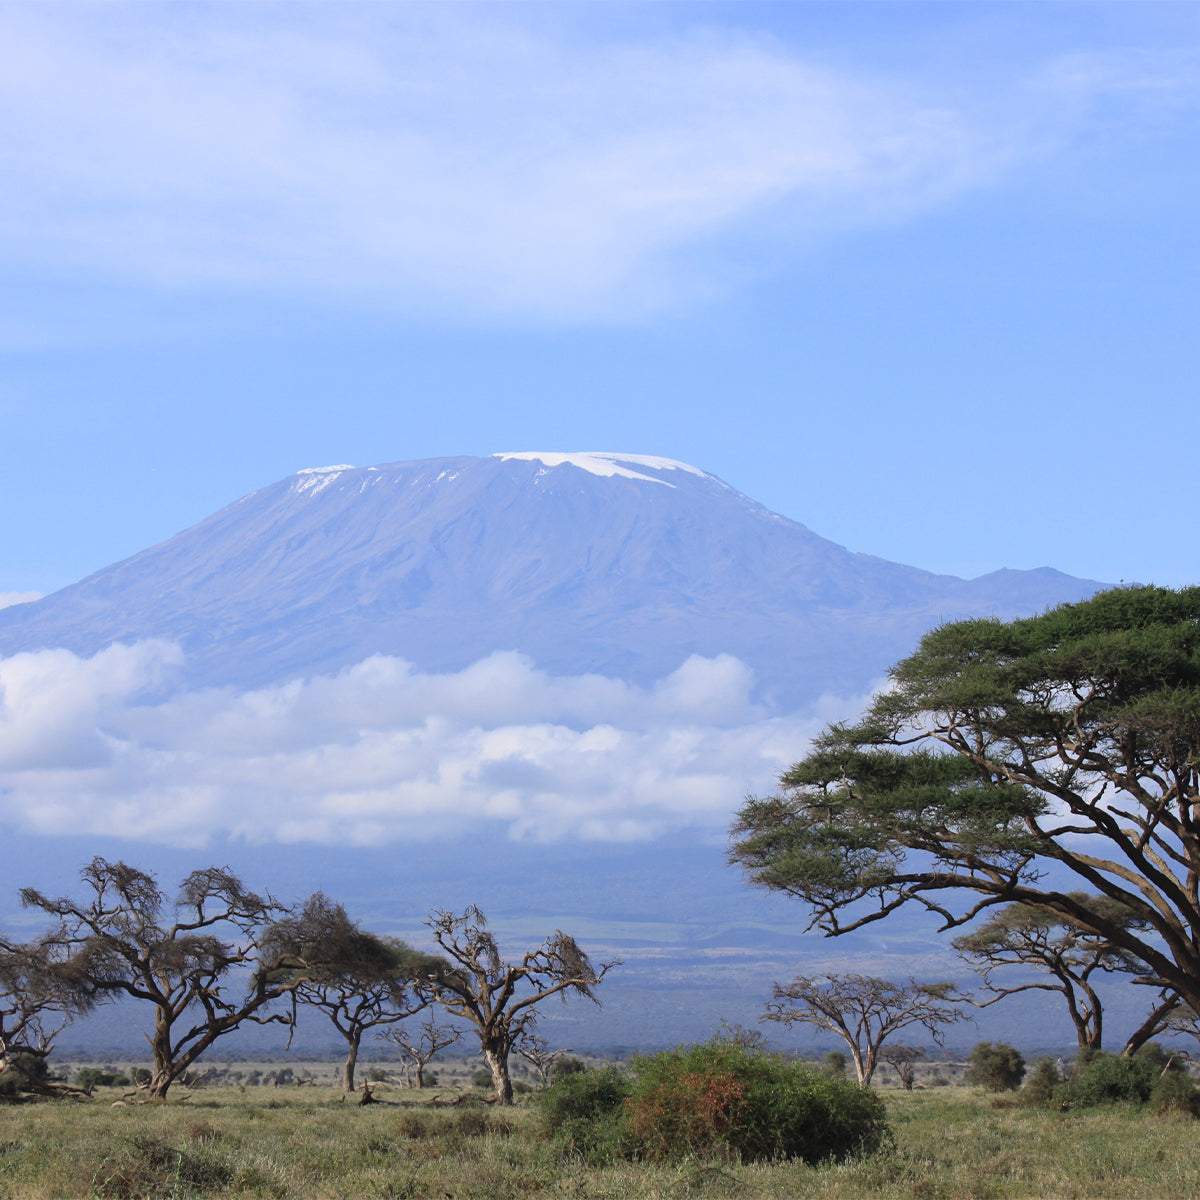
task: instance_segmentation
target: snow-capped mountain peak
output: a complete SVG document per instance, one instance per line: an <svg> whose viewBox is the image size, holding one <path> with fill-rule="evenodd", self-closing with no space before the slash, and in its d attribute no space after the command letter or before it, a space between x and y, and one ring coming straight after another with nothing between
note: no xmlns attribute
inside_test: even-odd
<svg viewBox="0 0 1200 1200"><path fill-rule="evenodd" d="M504 461L514 460L537 461L550 468L570 465L601 477L619 476L673 486L669 481L630 469L630 465L657 471L679 470L704 478L712 478L694 466L664 457L591 451L587 452L509 452L492 455Z"/></svg>

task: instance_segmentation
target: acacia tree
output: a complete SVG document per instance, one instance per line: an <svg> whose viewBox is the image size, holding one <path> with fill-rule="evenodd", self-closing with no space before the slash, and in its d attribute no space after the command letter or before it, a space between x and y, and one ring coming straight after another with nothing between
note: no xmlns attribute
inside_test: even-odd
<svg viewBox="0 0 1200 1200"><path fill-rule="evenodd" d="M16 943L0 938L0 1075L8 1075L16 1091L49 1092L55 1090L46 1083L46 1060L52 1051L55 1038L74 1018L88 1011L94 1005L94 994L84 981L63 964L63 947L46 937L27 943Z"/></svg>
<svg viewBox="0 0 1200 1200"><path fill-rule="evenodd" d="M1200 1012L1200 589L1121 588L1020 621L972 620L948 624L926 635L915 653L891 669L892 688L875 699L861 722L829 728L807 757L783 774L781 795L747 801L735 826L731 856L756 884L793 895L810 906L810 925L832 936L880 919L911 903L940 915L945 929L966 925L995 906L1024 902L1047 911L1142 963L1140 981L1166 990ZM1079 882L1134 916L1132 921L1079 898Z"/></svg>
<svg viewBox="0 0 1200 1200"><path fill-rule="evenodd" d="M82 902L66 897L51 900L32 888L20 894L25 906L41 909L59 920L46 939L70 951L64 964L98 1001L126 995L153 1005L152 1066L148 1092L153 1098L165 1097L170 1087L219 1038L246 1022L292 1024L294 1012L267 1012L269 1005L295 991L306 971L338 960L346 946L330 937L330 929L308 929L272 898L252 893L230 871L214 867L193 872L183 881L176 904L171 909L152 875L97 857L80 872L89 894ZM227 998L228 976L241 967L247 977L244 995Z"/></svg>
<svg viewBox="0 0 1200 1200"><path fill-rule="evenodd" d="M402 1026L381 1031L380 1036L398 1048L407 1080L411 1066L415 1079L415 1087L422 1090L425 1086L424 1071L437 1053L460 1040L463 1030L449 1026L440 1026L431 1018L422 1023L415 1036Z"/></svg>
<svg viewBox="0 0 1200 1200"><path fill-rule="evenodd" d="M1032 905L1020 903L1006 906L985 923L952 942L957 953L975 966L992 998L977 1005L985 1008L1008 996L1031 990L1058 991L1064 998L1081 1048L1100 1049L1103 1035L1103 1006L1092 977L1102 973L1140 974L1144 969L1140 960L1123 949L1051 911ZM1130 1054L1162 1028L1161 1020L1179 1004L1177 996L1161 997L1142 1026L1131 1035L1124 1052ZM1081 906L1089 906L1105 914L1109 920L1130 925L1141 925L1129 910L1106 897L1071 893ZM997 968L1031 967L1051 978L1001 985L992 978Z"/></svg>
<svg viewBox="0 0 1200 1200"><path fill-rule="evenodd" d="M916 1075L916 1064L926 1056L925 1046L915 1046L899 1043L882 1049L880 1056L884 1062L893 1068L904 1090L913 1091Z"/></svg>
<svg viewBox="0 0 1200 1200"><path fill-rule="evenodd" d="M556 1064L566 1055L570 1053L569 1049L552 1047L548 1040L534 1033L531 1028L527 1028L516 1048L518 1055L526 1060L536 1071L540 1084L544 1088L549 1086L551 1073Z"/></svg>
<svg viewBox="0 0 1200 1200"><path fill-rule="evenodd" d="M799 976L787 985L773 985L773 1000L767 1003L764 1019L789 1024L809 1024L837 1035L846 1043L854 1063L859 1083L869 1084L878 1065L881 1048L888 1038L902 1029L917 1025L925 1028L939 1045L943 1042L942 1027L966 1019L953 996L953 983L917 983L914 979L905 984L857 974L829 975L820 978Z"/></svg>
<svg viewBox="0 0 1200 1200"><path fill-rule="evenodd" d="M434 940L449 960L449 966L431 981L436 999L447 1012L473 1026L479 1038L481 1052L493 1078L496 1102L511 1105L513 1093L508 1063L511 1050L535 1019L535 1006L554 995L580 994L599 1004L593 990L618 962L603 963L597 970L573 938L559 931L514 963L502 960L495 938L478 908L472 905L460 915L436 909L428 920Z"/></svg>
<svg viewBox="0 0 1200 1200"><path fill-rule="evenodd" d="M397 939L377 936L357 927L340 904L334 903L318 892L307 901L299 915L277 923L270 937L282 949L295 948L305 960L305 967L296 971L295 999L324 1013L348 1044L343 1070L343 1090L355 1092L355 1071L362 1038L369 1029L397 1023L429 1006L432 996L422 982L443 965L443 960L419 952ZM341 951L331 960L316 965L309 961L315 939L325 946L341 946Z"/></svg>

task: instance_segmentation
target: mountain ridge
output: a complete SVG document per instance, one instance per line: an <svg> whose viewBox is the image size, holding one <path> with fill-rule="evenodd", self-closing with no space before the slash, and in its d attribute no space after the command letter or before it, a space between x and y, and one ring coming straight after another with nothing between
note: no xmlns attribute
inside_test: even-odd
<svg viewBox="0 0 1200 1200"><path fill-rule="evenodd" d="M832 689L846 695L866 688L932 624L971 615L1015 616L1090 595L1103 585L1049 569L996 571L967 581L848 550L762 505L707 472L669 459L608 453L510 452L487 457L455 456L374 466L309 468L252 492L173 537L35 602L0 610L0 655L58 645L88 655L113 642L158 638L178 642L185 650L187 683L246 687L337 670L377 653L401 656L423 670L457 670L497 650L520 650L553 674L600 673L647 683L668 674L692 654L732 653L754 668L762 696L783 707L803 704Z"/></svg>

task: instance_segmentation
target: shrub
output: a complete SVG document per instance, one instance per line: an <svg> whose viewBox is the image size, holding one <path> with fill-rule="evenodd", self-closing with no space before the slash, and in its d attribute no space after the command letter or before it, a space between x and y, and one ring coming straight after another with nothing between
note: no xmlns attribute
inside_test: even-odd
<svg viewBox="0 0 1200 1200"><path fill-rule="evenodd" d="M1185 1069L1183 1064L1185 1056L1181 1056L1166 1049L1157 1041L1149 1041L1141 1046L1135 1053L1135 1057L1146 1060L1153 1065L1160 1074L1166 1071L1181 1072Z"/></svg>
<svg viewBox="0 0 1200 1200"><path fill-rule="evenodd" d="M1021 1102L1030 1107L1043 1107L1051 1104L1056 1090L1061 1082L1060 1073L1055 1061L1047 1056L1037 1060L1032 1074L1021 1091Z"/></svg>
<svg viewBox="0 0 1200 1200"><path fill-rule="evenodd" d="M544 1123L563 1152L579 1156L590 1165L602 1166L626 1155L632 1147L625 1130L625 1102L629 1092L628 1079L613 1067L568 1072L560 1077L551 1087L539 1093L537 1101Z"/></svg>
<svg viewBox="0 0 1200 1200"><path fill-rule="evenodd" d="M628 1131L639 1152L649 1159L676 1160L691 1155L718 1155L750 1161L791 1157L814 1162L875 1150L887 1136L884 1105L872 1091L802 1064L718 1038L705 1043L634 1060L635 1077L627 1104Z"/></svg>
<svg viewBox="0 0 1200 1200"><path fill-rule="evenodd" d="M491 1071L486 1069L482 1069L474 1072L471 1078L472 1086L479 1089L488 1090L493 1090L495 1085Z"/></svg>
<svg viewBox="0 0 1200 1200"><path fill-rule="evenodd" d="M1025 1064L1022 1055L1012 1046L1002 1043L981 1042L974 1047L966 1077L968 1084L981 1087L990 1092L1017 1090L1025 1074Z"/></svg>
<svg viewBox="0 0 1200 1200"><path fill-rule="evenodd" d="M132 1082L129 1076L120 1071L89 1067L82 1068L76 1073L76 1084L87 1092L97 1087L130 1087Z"/></svg>
<svg viewBox="0 0 1200 1200"><path fill-rule="evenodd" d="M578 1058L569 1055L565 1055L555 1061L550 1070L552 1080L557 1080L567 1075L581 1073L588 1070L586 1064Z"/></svg>
<svg viewBox="0 0 1200 1200"><path fill-rule="evenodd" d="M847 1056L840 1051L832 1050L825 1054L822 1063L822 1069L832 1075L839 1077L845 1076L847 1069Z"/></svg>
<svg viewBox="0 0 1200 1200"><path fill-rule="evenodd" d="M28 1051L14 1051L11 1056L8 1064L0 1074L0 1098L13 1099L27 1092L35 1090L45 1085L49 1078L49 1069L45 1057Z"/></svg>
<svg viewBox="0 0 1200 1200"><path fill-rule="evenodd" d="M1076 1069L1069 1080L1055 1089L1054 1100L1065 1108L1081 1108L1120 1102L1143 1104L1149 1099L1158 1081L1159 1071L1149 1059L1100 1053L1089 1056L1090 1060L1082 1069Z"/></svg>
<svg viewBox="0 0 1200 1200"><path fill-rule="evenodd" d="M1189 1077L1185 1072L1172 1069L1163 1074L1155 1085L1150 1098L1151 1107L1158 1113L1179 1112L1195 1117L1200 1115L1200 1094Z"/></svg>

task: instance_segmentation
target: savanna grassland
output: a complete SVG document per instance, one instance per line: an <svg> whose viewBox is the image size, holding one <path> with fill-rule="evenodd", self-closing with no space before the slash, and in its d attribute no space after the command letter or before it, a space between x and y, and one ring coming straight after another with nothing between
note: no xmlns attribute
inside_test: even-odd
<svg viewBox="0 0 1200 1200"><path fill-rule="evenodd" d="M458 1089L381 1092L387 1103L363 1107L331 1087L269 1089L207 1088L186 1099L113 1108L121 1090L99 1091L92 1100L12 1105L0 1108L0 1199L42 1200L78 1197L120 1200L148 1197L393 1198L593 1198L760 1197L764 1200L811 1197L832 1200L908 1197L937 1200L1043 1197L1136 1197L1156 1200L1200 1195L1200 1143L1194 1118L1115 1106L1068 1113L1026 1109L973 1088L945 1087L911 1092L883 1089L891 1133L890 1144L870 1155L838 1165L769 1164L756 1166L696 1158L668 1165L624 1161L602 1167L588 1166L556 1145L528 1096L508 1110L482 1104L476 1094L455 1105Z"/></svg>

